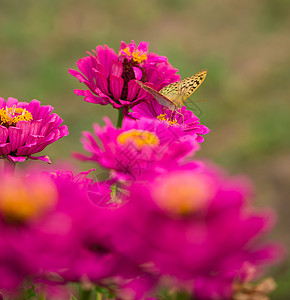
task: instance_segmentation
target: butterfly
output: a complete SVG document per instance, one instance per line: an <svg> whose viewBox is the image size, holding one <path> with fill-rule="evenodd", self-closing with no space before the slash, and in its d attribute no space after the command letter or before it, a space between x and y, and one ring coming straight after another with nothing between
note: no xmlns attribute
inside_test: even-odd
<svg viewBox="0 0 290 300"><path fill-rule="evenodd" d="M137 81L142 88L149 93L162 105L173 111L176 111L183 107L186 99L190 97L195 90L199 87L204 80L207 74L207 70L202 70L196 74L187 78L186 78L181 81L175 82L164 87L159 92L152 88L139 81Z"/></svg>

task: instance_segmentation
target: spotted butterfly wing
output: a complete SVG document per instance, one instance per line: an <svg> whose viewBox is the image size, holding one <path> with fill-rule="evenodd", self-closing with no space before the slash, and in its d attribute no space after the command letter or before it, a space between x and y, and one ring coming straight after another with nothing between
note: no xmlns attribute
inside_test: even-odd
<svg viewBox="0 0 290 300"><path fill-rule="evenodd" d="M175 104L166 97L159 92L148 86L139 81L137 81L140 86L146 91L148 92L157 100L159 104L164 106L171 110L175 110L176 108Z"/></svg>
<svg viewBox="0 0 290 300"><path fill-rule="evenodd" d="M173 102L178 109L182 107L187 98L189 98L192 94L201 84L204 80L207 74L207 70L202 70L196 74L187 78L186 78L181 81L170 84L166 86L158 92L167 98L169 100Z"/></svg>

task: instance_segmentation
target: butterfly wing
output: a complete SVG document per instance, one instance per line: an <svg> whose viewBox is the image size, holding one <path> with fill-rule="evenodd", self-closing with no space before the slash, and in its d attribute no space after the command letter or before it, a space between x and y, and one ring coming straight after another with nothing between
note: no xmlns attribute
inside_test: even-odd
<svg viewBox="0 0 290 300"><path fill-rule="evenodd" d="M176 108L175 104L169 99L165 96L159 92L148 86L139 81L137 81L140 86L146 91L152 95L158 102L159 104L164 106L171 110L175 110Z"/></svg>
<svg viewBox="0 0 290 300"><path fill-rule="evenodd" d="M202 70L196 74L187 78L186 78L180 82L178 94L179 93L183 102L192 95L193 92L201 85L205 78L207 74L207 70Z"/></svg>
<svg viewBox="0 0 290 300"><path fill-rule="evenodd" d="M185 100L190 97L195 90L199 87L204 80L206 76L207 72L207 70L202 70L196 74L185 79L181 81L173 83L168 85L162 89L160 91L161 94L166 97L170 100L179 108L181 108L184 104Z"/></svg>

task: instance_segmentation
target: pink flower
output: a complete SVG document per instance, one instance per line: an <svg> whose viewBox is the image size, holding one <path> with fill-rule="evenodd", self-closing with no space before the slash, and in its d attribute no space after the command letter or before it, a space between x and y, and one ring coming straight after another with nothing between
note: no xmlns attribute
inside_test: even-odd
<svg viewBox="0 0 290 300"><path fill-rule="evenodd" d="M17 289L27 280L36 284L41 283L55 286L64 284L68 281L80 282L86 279L97 284L104 284L103 280L122 286L127 283L129 279L140 278L147 273L127 257L117 252L112 237L112 229L111 224L114 210L110 207L101 207L96 205L88 198L87 191L92 182L85 177L87 172L74 176L70 171L64 172L41 173L35 170L28 175L17 172L14 177L10 173L0 179L0 290L5 289L9 292ZM149 278L154 276L147 274Z"/></svg>
<svg viewBox="0 0 290 300"><path fill-rule="evenodd" d="M70 69L69 73L79 79L80 82L84 82L88 89L86 90L75 90L75 94L85 96L85 101L103 105L112 104L114 108L118 109L122 107L129 108L144 100L148 99L148 95L139 85L135 80L152 83L155 89L159 89L167 85L180 79L180 76L176 74L177 69L174 69L168 62L166 57L159 56L153 53L148 53L148 43L142 41L137 48L134 41L128 45L121 41L121 46L118 55L112 49L107 46L97 46L96 51L92 51L89 55L76 62L80 72Z"/></svg>
<svg viewBox="0 0 290 300"><path fill-rule="evenodd" d="M272 214L268 212L256 212L248 202L249 190L242 180L227 178L219 172L210 168L195 168L191 170L184 167L164 173L159 176L151 175L151 180L145 185L137 182L130 188L130 199L114 213L112 225L115 229L115 244L118 251L129 257L139 265L146 264L151 272L159 276L169 275L187 286L190 286L196 299L230 299L233 292L233 285L236 280L241 280L245 265L251 265L256 274L260 274L266 265L271 263L281 255L281 250L275 245L264 245L257 239L270 230L272 219Z"/></svg>
<svg viewBox="0 0 290 300"><path fill-rule="evenodd" d="M202 135L209 133L211 131L204 125L200 124L200 120L196 117L192 111L187 110L185 106L180 109L179 112L172 111L159 104L156 100L148 102L142 102L132 108L133 113L130 113L131 116L137 119L144 117L148 118L157 119L166 123L171 126L179 126L182 130L184 135L191 135L196 138L197 142L201 143L205 140Z"/></svg>
<svg viewBox="0 0 290 300"><path fill-rule="evenodd" d="M164 123L157 120L142 118L138 121L125 118L121 128L115 128L108 118L105 118L106 126L102 128L97 124L94 125L94 132L96 136L100 141L101 146L97 141L94 135L89 132L84 132L82 140L85 150L89 152L90 156L79 154L73 155L77 158L84 161L94 161L104 167L113 171L112 175L114 178L134 180L152 172L154 168L161 168L166 169L181 163L199 147L194 139L190 137L180 140L179 137L182 136L182 130L178 127L169 127Z"/></svg>
<svg viewBox="0 0 290 300"><path fill-rule="evenodd" d="M68 130L66 125L61 125L63 120L55 113L51 113L54 107L50 106L41 106L39 101L33 99L30 103L22 102L18 102L18 100L13 98L8 98L7 102L2 98L0 98L0 158L6 158L14 162L24 162L27 158L43 160L43 161L50 162L48 156L42 156L36 157L31 155L41 151L48 145L63 137L69 135Z"/></svg>

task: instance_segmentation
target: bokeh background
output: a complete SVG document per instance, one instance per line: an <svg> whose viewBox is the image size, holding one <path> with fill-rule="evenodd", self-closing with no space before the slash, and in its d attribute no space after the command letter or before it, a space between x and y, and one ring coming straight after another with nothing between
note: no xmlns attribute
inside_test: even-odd
<svg viewBox="0 0 290 300"><path fill-rule="evenodd" d="M189 76L203 69L208 69L208 77L191 99L195 100L206 99L204 103L190 103L193 110L212 131L206 138L198 158L207 158L228 169L231 174L244 174L250 177L256 187L256 207L272 206L277 212L277 225L271 237L290 247L290 198L290 140L289 136L290 122L290 55L290 0L241 1L229 0L158 0L135 1L131 0L87 0L83 1L69 0L24 0L20 1L0 0L0 96L4 98L11 96L23 101L38 99L44 104L52 104L68 126L71 135L46 148L46 152L55 162L71 159L71 152L83 150L79 141L82 130L91 130L93 122L103 123L102 117L107 114L116 122L117 112L108 106L104 107L87 103L73 93L74 88L84 88L77 79L69 75L67 69L76 67L75 62L99 44L105 44L118 51L121 39L128 43L133 39L138 43L143 40L149 42L149 51L168 57L169 62L180 71L182 78ZM290 270L288 256L283 262L269 271L279 284L273 295L273 299L290 299ZM90 166L82 164L78 167L85 171Z"/></svg>

